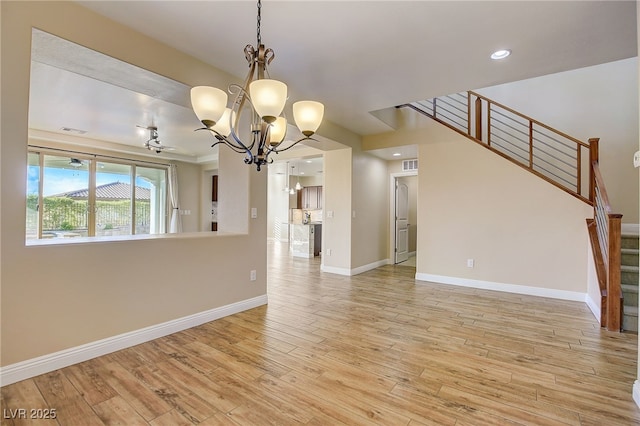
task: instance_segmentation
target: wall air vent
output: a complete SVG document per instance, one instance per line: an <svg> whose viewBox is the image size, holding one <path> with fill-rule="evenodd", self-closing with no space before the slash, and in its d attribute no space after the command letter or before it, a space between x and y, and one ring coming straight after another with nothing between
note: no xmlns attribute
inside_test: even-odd
<svg viewBox="0 0 640 426"><path fill-rule="evenodd" d="M418 160L416 159L413 159L409 160L403 160L402 163L402 171L417 171L418 169Z"/></svg>

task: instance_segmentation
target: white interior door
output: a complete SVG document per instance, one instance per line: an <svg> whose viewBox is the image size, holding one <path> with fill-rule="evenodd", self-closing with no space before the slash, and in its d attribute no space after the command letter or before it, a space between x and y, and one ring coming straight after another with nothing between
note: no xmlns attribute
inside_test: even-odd
<svg viewBox="0 0 640 426"><path fill-rule="evenodd" d="M400 263L405 261L409 258L408 245L409 241L408 230L409 225L408 220L409 203L408 196L408 187L407 185L396 180L395 191L395 263Z"/></svg>

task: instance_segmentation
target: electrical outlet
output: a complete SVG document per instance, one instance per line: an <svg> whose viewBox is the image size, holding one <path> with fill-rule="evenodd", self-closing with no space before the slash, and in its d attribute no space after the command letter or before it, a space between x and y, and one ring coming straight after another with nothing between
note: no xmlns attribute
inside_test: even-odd
<svg viewBox="0 0 640 426"><path fill-rule="evenodd" d="M253 207L255 208L251 208L251 218L253 219L257 218L257 208Z"/></svg>
<svg viewBox="0 0 640 426"><path fill-rule="evenodd" d="M331 256L332 252L333 251L329 248L330 249L326 249L327 256Z"/></svg>
<svg viewBox="0 0 640 426"><path fill-rule="evenodd" d="M474 267L474 259L467 259L467 267L472 268Z"/></svg>
<svg viewBox="0 0 640 426"><path fill-rule="evenodd" d="M257 279L257 271L255 270L251 270L250 273L250 280L252 281L256 281Z"/></svg>

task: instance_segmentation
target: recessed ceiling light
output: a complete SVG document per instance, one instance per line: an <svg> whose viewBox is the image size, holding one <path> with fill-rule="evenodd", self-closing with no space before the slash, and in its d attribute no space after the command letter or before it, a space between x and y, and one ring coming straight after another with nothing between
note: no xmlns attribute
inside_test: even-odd
<svg viewBox="0 0 640 426"><path fill-rule="evenodd" d="M396 153L391 154L395 157L401 156L401 153L396 152Z"/></svg>
<svg viewBox="0 0 640 426"><path fill-rule="evenodd" d="M306 163L312 163L312 160L306 160Z"/></svg>
<svg viewBox="0 0 640 426"><path fill-rule="evenodd" d="M503 59L507 57L511 54L511 50L505 49L501 49L503 50L498 50L492 53L491 55L491 59L498 60Z"/></svg>

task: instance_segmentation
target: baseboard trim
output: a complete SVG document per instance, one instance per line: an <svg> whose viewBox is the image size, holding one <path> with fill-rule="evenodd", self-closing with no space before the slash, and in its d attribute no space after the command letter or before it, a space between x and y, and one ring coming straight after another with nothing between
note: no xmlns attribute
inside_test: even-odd
<svg viewBox="0 0 640 426"><path fill-rule="evenodd" d="M621 231L623 235L640 235L640 224L635 224L623 223L621 226Z"/></svg>
<svg viewBox="0 0 640 426"><path fill-rule="evenodd" d="M638 407L640 407L640 382L639 380L635 380L633 386L633 394L632 392L633 399Z"/></svg>
<svg viewBox="0 0 640 426"><path fill-rule="evenodd" d="M600 310L595 302L589 295L590 294L586 294L585 298L585 302L594 316L597 321L601 324L600 322L601 316Z"/></svg>
<svg viewBox="0 0 640 426"><path fill-rule="evenodd" d="M384 259L372 263L355 268L351 270L351 275L357 275L377 268L381 266L386 265L390 262L390 259Z"/></svg>
<svg viewBox="0 0 640 426"><path fill-rule="evenodd" d="M173 320L75 347L6 366L0 368L0 386L4 386L75 364L100 356L133 346L218 319L237 313L267 304L267 294L227 305Z"/></svg>
<svg viewBox="0 0 640 426"><path fill-rule="evenodd" d="M390 260L388 259L384 259L375 262L352 269L332 267L330 266L321 265L321 271L340 275L349 276L357 275L364 272L375 269L381 266L389 264Z"/></svg>
<svg viewBox="0 0 640 426"><path fill-rule="evenodd" d="M424 281L482 289L489 290L551 298L564 300L585 302L586 298L586 293L575 292L562 290L535 287L494 282L470 279L453 277L430 274L416 273L415 279L419 281Z"/></svg>

